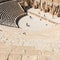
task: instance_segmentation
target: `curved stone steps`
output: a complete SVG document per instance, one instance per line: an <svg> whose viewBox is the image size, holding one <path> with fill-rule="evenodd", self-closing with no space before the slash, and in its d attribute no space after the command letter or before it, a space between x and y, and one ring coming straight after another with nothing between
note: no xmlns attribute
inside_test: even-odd
<svg viewBox="0 0 60 60"><path fill-rule="evenodd" d="M19 16L24 15L25 15L25 13L22 8L20 4L16 1L6 1L8 2L0 3L0 25L10 26L13 27L17 27L16 22L16 20Z"/></svg>

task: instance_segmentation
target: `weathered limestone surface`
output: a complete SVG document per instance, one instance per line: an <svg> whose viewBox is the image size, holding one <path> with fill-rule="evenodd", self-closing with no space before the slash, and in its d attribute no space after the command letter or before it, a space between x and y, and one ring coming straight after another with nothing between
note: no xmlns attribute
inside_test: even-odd
<svg viewBox="0 0 60 60"><path fill-rule="evenodd" d="M0 59L3 60L45 60L49 59L50 60L59 60L60 58L60 25L56 25L53 29L41 31L33 31L23 30L19 28L14 28L1 25L0 26Z"/></svg>
<svg viewBox="0 0 60 60"><path fill-rule="evenodd" d="M31 47L30 46L27 47L27 46L16 46L16 45L9 45L8 46L2 43L0 43L1 44L0 49L2 49L2 51L4 51L4 50L9 48L11 51L9 51L9 53L6 52L5 50L5 53L4 52L0 52L0 58L1 60L47 60L48 59L48 60L59 60L60 59L60 53L59 52L50 52L50 51L45 51L45 50L43 50L41 51L41 50L38 50L31 46ZM12 53L14 49L14 53ZM17 48L20 48L20 49L17 49ZM24 53L22 52L24 50ZM21 52L21 53L18 53L18 52ZM16 49L16 52L15 52ZM3 46L1 47L1 46ZM22 49L22 48L24 48ZM16 47L16 48L15 47ZM15 49L14 48L15 48ZM30 49L29 48L30 48ZM33 48L33 49L32 48ZM28 53L27 53L28 52Z"/></svg>

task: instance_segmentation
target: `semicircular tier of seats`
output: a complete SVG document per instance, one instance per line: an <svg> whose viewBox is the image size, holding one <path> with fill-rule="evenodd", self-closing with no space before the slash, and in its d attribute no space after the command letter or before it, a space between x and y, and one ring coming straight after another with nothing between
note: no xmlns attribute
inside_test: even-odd
<svg viewBox="0 0 60 60"><path fill-rule="evenodd" d="M3 3L9 1L13 1L11 0L0 0L0 3Z"/></svg>
<svg viewBox="0 0 60 60"><path fill-rule="evenodd" d="M6 1L8 2L0 3L0 24L3 25L10 26L17 27L16 23L16 19L17 17L25 14L25 13L22 8L21 5L20 7L17 1Z"/></svg>

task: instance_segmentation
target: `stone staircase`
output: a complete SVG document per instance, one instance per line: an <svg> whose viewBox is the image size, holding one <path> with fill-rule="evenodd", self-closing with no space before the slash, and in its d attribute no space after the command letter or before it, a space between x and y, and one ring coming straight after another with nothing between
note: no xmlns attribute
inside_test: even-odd
<svg viewBox="0 0 60 60"><path fill-rule="evenodd" d="M35 48L31 46L15 46L9 45L5 45L1 43L0 46L0 59L3 60L60 60L60 53L59 53L54 52L56 53L48 51L43 50L45 51L38 50Z"/></svg>

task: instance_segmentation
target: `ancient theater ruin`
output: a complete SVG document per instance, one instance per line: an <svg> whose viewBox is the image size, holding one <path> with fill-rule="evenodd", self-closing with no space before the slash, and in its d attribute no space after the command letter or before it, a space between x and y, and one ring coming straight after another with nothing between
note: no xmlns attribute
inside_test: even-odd
<svg viewBox="0 0 60 60"><path fill-rule="evenodd" d="M60 60L60 0L0 0L0 60Z"/></svg>
<svg viewBox="0 0 60 60"><path fill-rule="evenodd" d="M32 0L28 2L28 0L25 0L24 5L26 7L23 7L24 9L27 13L27 15L21 18L18 23L18 26L22 28L22 29L31 30L37 30L35 31L39 30L43 30L47 28L47 29L52 28L56 25L60 24L60 7L59 3L53 0L46 1L44 0L43 1L39 0Z"/></svg>

